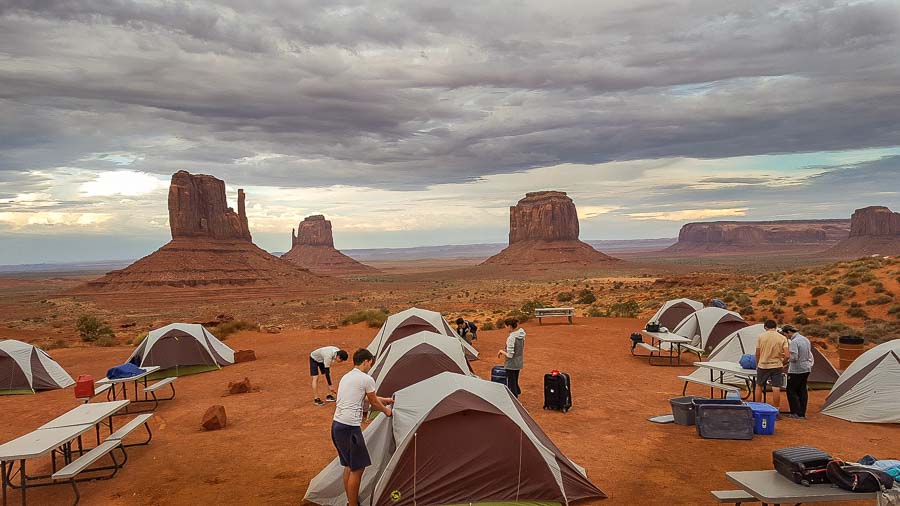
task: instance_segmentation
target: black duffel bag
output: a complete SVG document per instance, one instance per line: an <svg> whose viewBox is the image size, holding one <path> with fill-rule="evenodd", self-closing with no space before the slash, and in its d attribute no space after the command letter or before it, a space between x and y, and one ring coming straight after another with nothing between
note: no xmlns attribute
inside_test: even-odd
<svg viewBox="0 0 900 506"><path fill-rule="evenodd" d="M631 345L632 350L635 348L638 343L642 343L643 341L642 334L638 332L635 332L630 335L630 339L632 343L632 347Z"/></svg>
<svg viewBox="0 0 900 506"><path fill-rule="evenodd" d="M830 482L843 489L855 492L879 492L892 488L894 480L892 476L881 470L866 466L851 464L836 460L834 460L827 465L826 474Z"/></svg>
<svg viewBox="0 0 900 506"><path fill-rule="evenodd" d="M650 322L646 324L645 330L649 332L659 332L660 330L660 324L657 322Z"/></svg>

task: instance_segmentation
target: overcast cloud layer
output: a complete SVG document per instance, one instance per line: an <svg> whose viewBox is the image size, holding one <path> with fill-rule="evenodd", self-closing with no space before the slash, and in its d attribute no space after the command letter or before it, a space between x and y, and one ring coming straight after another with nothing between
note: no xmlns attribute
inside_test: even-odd
<svg viewBox="0 0 900 506"><path fill-rule="evenodd" d="M264 247L278 250L290 227L307 214L324 211L334 222L339 247L364 247L503 241L508 209L525 191L552 188L570 191L580 209L584 238L674 236L682 222L701 219L847 217L854 207L877 204L900 207L900 2L775 1L733 2L719 0L566 2L512 1L256 1L0 0L0 242L0 263L135 256L166 240L165 188L170 174L180 169L215 175L249 191L251 228ZM74 243L90 237L96 244L45 253L54 233ZM109 247L113 235L120 249Z"/></svg>

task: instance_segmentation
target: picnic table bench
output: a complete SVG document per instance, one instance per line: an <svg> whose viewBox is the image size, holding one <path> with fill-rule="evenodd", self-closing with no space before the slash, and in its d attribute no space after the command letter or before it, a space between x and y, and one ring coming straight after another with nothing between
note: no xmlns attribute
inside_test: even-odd
<svg viewBox="0 0 900 506"><path fill-rule="evenodd" d="M574 312L574 308L568 307L563 307L561 308L534 308L534 315L542 325L542 318L551 317L567 317L569 325L573 323Z"/></svg>
<svg viewBox="0 0 900 506"><path fill-rule="evenodd" d="M134 393L133 403L153 403L152 408L135 411L130 411L126 410L126 414L140 412L154 411L158 407L159 401L170 400L175 399L175 388L174 383L178 377L164 378L153 384L148 384L148 376L159 370L160 366L150 366L143 368L144 372L137 375L125 378L102 378L96 383L102 387L108 385L112 385L107 391L108 400L117 400L119 390L123 399L128 399L128 382L133 383ZM166 386L169 386L171 393L165 397L157 397L156 391ZM139 395L139 389L142 382L142 396ZM116 388L121 384L121 389Z"/></svg>
<svg viewBox="0 0 900 506"><path fill-rule="evenodd" d="M684 350L690 351L697 354L699 360L703 350L691 345L692 340L674 333L666 332L650 332L642 329L641 334L650 338L651 343L641 342L634 343L631 349L632 355L636 356L647 357L650 365L658 365L653 362L654 359L661 359L668 360L668 365L681 365L681 355ZM640 348L649 352L647 355L643 355L635 353L636 348ZM663 344L667 345L668 355L663 355Z"/></svg>
<svg viewBox="0 0 900 506"><path fill-rule="evenodd" d="M865 493L848 491L828 484L816 484L808 486L797 484L772 470L762 470L758 471L748 471L726 472L726 479L764 504L797 504L843 501L876 500L876 493Z"/></svg>
<svg viewBox="0 0 900 506"><path fill-rule="evenodd" d="M703 383L712 388L722 388L712 385L716 384L721 385L725 384L726 374L729 374L744 382L748 392L744 399L752 398L756 402L755 386L756 387L756 369L744 369L738 362L720 361L712 361L710 362L695 362L694 365L700 368L708 369L710 373L710 378L709 382ZM702 383L698 380L692 378L694 383ZM718 380L716 380L715 373L718 373ZM685 387L688 385L686 381Z"/></svg>

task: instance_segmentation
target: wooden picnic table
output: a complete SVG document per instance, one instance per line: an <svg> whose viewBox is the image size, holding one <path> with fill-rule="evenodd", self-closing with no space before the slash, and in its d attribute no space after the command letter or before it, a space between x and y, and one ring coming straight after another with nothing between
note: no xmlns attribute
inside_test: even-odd
<svg viewBox="0 0 900 506"><path fill-rule="evenodd" d="M59 484L47 479L52 475L41 475L29 476L26 472L26 461L51 454L53 472L56 472L56 455L60 452L66 465L71 462L73 451L71 447L73 439L78 441L78 454L83 454L85 450L82 445L82 435L92 429L96 428L99 445L99 427L103 420L109 418L110 431L112 431L112 414L128 405L130 400L81 405L45 424L33 431L6 443L0 445L0 488L2 488L2 505L7 506L7 488L17 488L21 490L22 504L26 504L27 488ZM16 463L18 463L19 485L14 485L12 481ZM29 484L29 480L39 482Z"/></svg>
<svg viewBox="0 0 900 506"><path fill-rule="evenodd" d="M876 500L876 493L864 493L848 491L828 484L820 484L805 486L794 483L773 470L762 470L758 471L743 471L727 472L726 477L729 481L753 496L764 504L795 504L842 501Z"/></svg>

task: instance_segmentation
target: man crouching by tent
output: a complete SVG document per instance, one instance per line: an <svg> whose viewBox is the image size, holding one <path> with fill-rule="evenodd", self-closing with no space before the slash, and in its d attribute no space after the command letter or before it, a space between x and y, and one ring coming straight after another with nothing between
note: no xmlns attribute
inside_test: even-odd
<svg viewBox="0 0 900 506"><path fill-rule="evenodd" d="M376 382L368 373L374 363L374 357L368 349L358 349L353 356L354 369L343 376L339 383L335 412L331 433L333 443L338 452L340 463L344 467L343 482L349 506L358 506L358 498L363 472L371 463L360 426L363 418L364 401L368 400L373 409L381 412L389 417L393 415L389 405L393 404L393 399L380 397L375 394Z"/></svg>

